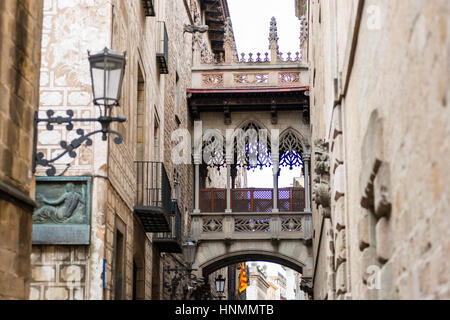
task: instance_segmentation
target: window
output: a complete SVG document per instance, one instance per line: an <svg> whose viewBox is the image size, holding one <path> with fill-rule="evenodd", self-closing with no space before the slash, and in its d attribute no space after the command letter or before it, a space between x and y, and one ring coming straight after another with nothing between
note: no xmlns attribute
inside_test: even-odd
<svg viewBox="0 0 450 320"><path fill-rule="evenodd" d="M146 85L141 68L139 66L138 71L137 96L137 120L136 124L137 128L136 151L136 160L141 161L145 160L145 145L146 137L145 124L146 120L145 103L145 91Z"/></svg>
<svg viewBox="0 0 450 320"><path fill-rule="evenodd" d="M154 161L160 161L160 127L159 120L157 114L155 114L154 122L153 135L153 157Z"/></svg>
<svg viewBox="0 0 450 320"><path fill-rule="evenodd" d="M125 282L124 269L124 234L116 228L115 241L115 246L114 269L114 300L124 300L124 286Z"/></svg>

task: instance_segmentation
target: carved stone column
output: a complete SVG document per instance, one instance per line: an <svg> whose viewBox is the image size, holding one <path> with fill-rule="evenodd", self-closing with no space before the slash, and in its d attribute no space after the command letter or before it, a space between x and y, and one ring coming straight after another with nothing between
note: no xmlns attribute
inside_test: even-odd
<svg viewBox="0 0 450 320"><path fill-rule="evenodd" d="M273 164L273 208L272 212L274 213L278 213L279 212L278 203L278 184L279 164L279 158L278 156L274 156L272 160Z"/></svg>
<svg viewBox="0 0 450 320"><path fill-rule="evenodd" d="M226 157L227 169L227 188L226 197L227 201L226 202L227 204L226 213L232 213L231 200L231 167L233 160L233 158L228 156Z"/></svg>
<svg viewBox="0 0 450 320"><path fill-rule="evenodd" d="M195 190L194 209L194 213L200 213L199 201L200 193L200 166L202 158L201 155L197 154L195 155L194 156L195 176Z"/></svg>
<svg viewBox="0 0 450 320"><path fill-rule="evenodd" d="M304 171L304 176L305 182L304 180L305 190L305 212L310 212L312 211L311 206L311 202L310 181L310 166L311 156L309 153L305 153L303 157Z"/></svg>

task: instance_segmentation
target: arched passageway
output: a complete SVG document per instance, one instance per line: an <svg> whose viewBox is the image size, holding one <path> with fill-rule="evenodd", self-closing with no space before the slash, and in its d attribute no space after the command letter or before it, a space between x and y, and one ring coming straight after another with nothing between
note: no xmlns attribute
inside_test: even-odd
<svg viewBox="0 0 450 320"><path fill-rule="evenodd" d="M311 247L308 240L295 240L273 241L271 239L265 240L249 240L243 241L198 241L195 263L193 267L203 276L207 276L213 272L229 265L245 261L263 261L277 263L290 268L300 273L305 277L310 277L312 274L312 264Z"/></svg>

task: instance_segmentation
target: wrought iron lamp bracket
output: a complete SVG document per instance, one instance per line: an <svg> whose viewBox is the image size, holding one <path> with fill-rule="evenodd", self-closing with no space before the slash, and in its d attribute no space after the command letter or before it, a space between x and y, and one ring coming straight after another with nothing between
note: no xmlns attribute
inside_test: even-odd
<svg viewBox="0 0 450 320"><path fill-rule="evenodd" d="M197 276L193 274L192 275L192 271L196 271L198 269L193 269L179 268L176 266L172 268L168 266L163 269L165 273L169 274L174 273L174 277L171 279L170 283L165 281L164 282L163 284L165 288L169 290L169 293L172 289L172 286L177 286L180 282L184 280L188 280L197 282L201 282L204 280L197 278Z"/></svg>
<svg viewBox="0 0 450 320"><path fill-rule="evenodd" d="M33 161L32 169L35 174L37 165L49 168L46 171L47 176L56 176L56 167L52 164L67 154L72 158L76 158L77 153L74 151L84 144L90 147L93 143L91 137L96 134L101 133L103 141L107 141L108 134L112 134L116 136L113 141L117 144L121 144L123 141L123 137L119 132L109 129L111 122L117 122L122 123L126 121L126 117L112 117L108 115L110 112L110 108L105 108L105 113L97 118L74 118L74 112L70 109L66 111L67 117L55 116L55 112L49 109L46 113L48 118L39 118L38 110L35 112L34 121ZM54 129L54 125L61 125L66 124L66 129L71 132L74 128L74 122L97 122L101 124L101 129L92 132L86 133L83 129L79 128L76 132L79 136L70 142L64 140L60 141L60 146L64 151L52 159L44 159L45 155L41 152L37 152L38 125L43 122L47 123L46 127L48 131L52 131Z"/></svg>

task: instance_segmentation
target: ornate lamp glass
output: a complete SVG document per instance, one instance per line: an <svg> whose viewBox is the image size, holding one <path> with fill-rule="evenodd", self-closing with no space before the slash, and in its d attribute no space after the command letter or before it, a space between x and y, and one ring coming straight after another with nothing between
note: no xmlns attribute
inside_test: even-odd
<svg viewBox="0 0 450 320"><path fill-rule="evenodd" d="M190 268L193 264L195 259L196 248L196 244L191 240L187 240L187 242L182 245L183 251L183 257L185 261L189 266Z"/></svg>
<svg viewBox="0 0 450 320"><path fill-rule="evenodd" d="M110 107L119 105L120 94L125 70L126 60L126 52L122 55L120 55L116 52L105 47L102 51L96 54L92 55L89 52L89 58L92 83L92 88L94 97L93 101L95 105Z"/></svg>
<svg viewBox="0 0 450 320"><path fill-rule="evenodd" d="M215 280L216 291L221 294L224 292L225 284L225 278L221 275L219 275Z"/></svg>

